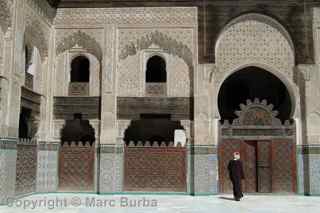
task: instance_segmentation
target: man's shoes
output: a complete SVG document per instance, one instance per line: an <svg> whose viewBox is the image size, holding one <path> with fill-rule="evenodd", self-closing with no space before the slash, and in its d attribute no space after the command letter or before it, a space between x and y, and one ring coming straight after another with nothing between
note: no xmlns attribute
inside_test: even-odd
<svg viewBox="0 0 320 213"><path fill-rule="evenodd" d="M240 201L240 198L235 198L235 201Z"/></svg>

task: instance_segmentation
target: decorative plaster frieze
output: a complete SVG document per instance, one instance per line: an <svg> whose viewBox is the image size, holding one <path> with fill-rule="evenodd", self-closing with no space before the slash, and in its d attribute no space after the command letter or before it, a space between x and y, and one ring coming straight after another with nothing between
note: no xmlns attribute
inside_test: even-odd
<svg viewBox="0 0 320 213"><path fill-rule="evenodd" d="M46 0L26 0L28 6L40 16L49 23L52 23L54 18L56 14L56 9L50 6Z"/></svg>
<svg viewBox="0 0 320 213"><path fill-rule="evenodd" d="M78 45L87 50L87 51L95 56L101 61L103 54L102 47L101 49L101 44L103 40L103 32L100 30L96 30L92 31L88 30L85 32L79 29L58 29L56 35L56 44L57 42L56 50L56 54L58 55Z"/></svg>
<svg viewBox="0 0 320 213"><path fill-rule="evenodd" d="M255 14L251 16L245 16L243 19L239 18L235 23L231 22L222 32L217 42L216 49L216 62L218 68L215 77L217 85L222 81L226 74L237 70L247 66L258 66L269 71L273 71L278 72L292 81L293 75L293 69L295 64L294 51L291 40L287 35L282 26L275 21L271 21L271 18L266 16ZM280 26L275 27L276 23Z"/></svg>
<svg viewBox="0 0 320 213"><path fill-rule="evenodd" d="M140 24L146 25L157 26L163 25L188 26L197 26L197 8L193 7L154 7L150 8L58 8L57 13L54 23L57 26L72 26L76 25L81 26L85 25L88 26L110 24L139 25Z"/></svg>
<svg viewBox="0 0 320 213"><path fill-rule="evenodd" d="M33 20L32 22L28 22L26 23L25 34L24 39L26 40L24 42L29 46L33 47L33 46L37 47L40 53L41 59L44 60L48 55L49 44L48 39L50 36L50 32L48 31L46 32L41 23L37 20ZM29 20L31 19L26 19Z"/></svg>
<svg viewBox="0 0 320 213"><path fill-rule="evenodd" d="M192 50L193 42L193 37L192 29L186 30L173 29L169 30L160 30L162 31L154 30L121 30L119 33L119 52L120 50L119 58L124 59L130 55L134 55L140 50L147 49L153 44L157 45L166 52L173 55L177 56L183 59L191 70L193 70L193 48Z"/></svg>

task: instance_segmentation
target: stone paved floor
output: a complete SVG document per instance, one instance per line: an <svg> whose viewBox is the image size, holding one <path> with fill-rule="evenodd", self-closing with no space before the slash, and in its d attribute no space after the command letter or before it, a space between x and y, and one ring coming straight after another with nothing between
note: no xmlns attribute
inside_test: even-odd
<svg viewBox="0 0 320 213"><path fill-rule="evenodd" d="M244 199L240 202L233 201L230 195L202 196L192 197L193 196L161 195L121 195L121 196L82 194L40 194L23 198L19 200L12 200L10 206L0 206L0 213L19 213L23 212L56 213L106 213L110 212L115 213L122 213L126 212L135 213L154 213L158 212L163 213L236 213L297 213L320 212L320 197L312 197L293 195L246 195ZM128 205L131 202L132 207L122 207ZM38 206L33 210L33 204Z"/></svg>

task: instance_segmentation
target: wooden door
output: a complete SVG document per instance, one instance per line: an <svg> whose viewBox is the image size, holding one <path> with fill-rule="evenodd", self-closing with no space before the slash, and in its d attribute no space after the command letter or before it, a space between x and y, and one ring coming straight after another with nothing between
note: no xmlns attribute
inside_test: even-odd
<svg viewBox="0 0 320 213"><path fill-rule="evenodd" d="M273 192L272 191L272 183L271 179L272 175L271 162L271 141L258 141L257 144L257 172L258 192L267 193Z"/></svg>
<svg viewBox="0 0 320 213"><path fill-rule="evenodd" d="M228 166L229 161L233 159L233 153L236 151L240 151L240 147L241 141L239 140L228 140L226 139L221 141L218 148L219 172L219 191L223 193L232 193L232 184L229 177Z"/></svg>
<svg viewBox="0 0 320 213"><path fill-rule="evenodd" d="M257 159L256 158L257 142L255 141L245 141L241 143L241 153L240 153L244 171L245 179L243 182L243 191L246 192L257 192L257 176L256 163Z"/></svg>
<svg viewBox="0 0 320 213"><path fill-rule="evenodd" d="M272 192L296 192L296 166L295 149L295 145L291 140L281 139L283 140L273 140L272 145Z"/></svg>

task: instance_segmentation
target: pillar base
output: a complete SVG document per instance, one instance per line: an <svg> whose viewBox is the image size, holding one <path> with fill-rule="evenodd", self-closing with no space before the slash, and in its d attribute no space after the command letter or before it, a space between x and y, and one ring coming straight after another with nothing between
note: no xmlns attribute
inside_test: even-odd
<svg viewBox="0 0 320 213"><path fill-rule="evenodd" d="M60 143L44 142L39 142L38 145L38 161L37 180L36 191L39 192L56 192L58 188L58 173L59 151Z"/></svg>
<svg viewBox="0 0 320 213"><path fill-rule="evenodd" d="M100 155L98 159L100 158L100 163L97 169L99 175L98 179L99 183L98 189L98 193L115 193L122 192L123 186L123 156L124 146L121 144L100 144Z"/></svg>
<svg viewBox="0 0 320 213"><path fill-rule="evenodd" d="M190 162L191 166L190 167L190 194L195 195L210 195L218 193L218 179L217 181L218 173L218 168L217 151L216 146L212 145L194 145L190 147L191 152L190 153L192 158Z"/></svg>
<svg viewBox="0 0 320 213"><path fill-rule="evenodd" d="M0 141L0 205L4 205L8 203L8 199L13 198L14 198L15 194L16 165L17 151L17 140L19 139L11 138L1 138Z"/></svg>

